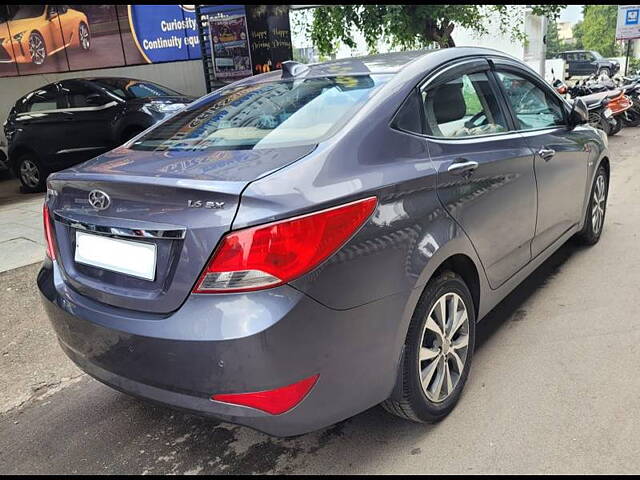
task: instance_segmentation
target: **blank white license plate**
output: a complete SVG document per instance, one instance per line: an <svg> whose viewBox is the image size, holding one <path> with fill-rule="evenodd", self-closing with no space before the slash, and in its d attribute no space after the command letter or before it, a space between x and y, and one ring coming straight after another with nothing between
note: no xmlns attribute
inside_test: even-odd
<svg viewBox="0 0 640 480"><path fill-rule="evenodd" d="M75 262L109 270L144 279L153 281L155 277L156 263L156 245L147 243L117 239L76 231Z"/></svg>

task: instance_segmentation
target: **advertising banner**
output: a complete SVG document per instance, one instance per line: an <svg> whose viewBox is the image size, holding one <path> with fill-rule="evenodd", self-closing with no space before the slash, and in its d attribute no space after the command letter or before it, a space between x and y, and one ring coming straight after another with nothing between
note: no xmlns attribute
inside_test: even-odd
<svg viewBox="0 0 640 480"><path fill-rule="evenodd" d="M0 5L0 77L82 70L196 59L201 57L194 5L86 5Z"/></svg>
<svg viewBox="0 0 640 480"><path fill-rule="evenodd" d="M43 73L68 71L69 67L67 59L64 38L68 38L87 24L86 17L81 13L65 6L45 5L0 5L5 12L5 21L0 24L0 56L4 72L22 75L33 73ZM79 49L80 45L76 34L75 39L68 45L72 49Z"/></svg>
<svg viewBox="0 0 640 480"><path fill-rule="evenodd" d="M640 38L640 5L618 5L618 13L616 29L616 40L627 40Z"/></svg>
<svg viewBox="0 0 640 480"><path fill-rule="evenodd" d="M199 40L194 5L128 5L128 14L132 38L146 63L154 63L195 59L200 58Z"/></svg>
<svg viewBox="0 0 640 480"><path fill-rule="evenodd" d="M69 8L82 14L86 20L86 25L79 24L77 33L75 30L63 30L67 56L70 70L79 70L122 66L126 65L118 24L116 5L68 5ZM74 38L80 39L80 44L74 47Z"/></svg>
<svg viewBox="0 0 640 480"><path fill-rule="evenodd" d="M248 28L250 32L251 54L253 66L253 75L279 69L283 61L292 60L292 52L291 35L289 19L289 8L285 5L252 5L246 7L247 13Z"/></svg>
<svg viewBox="0 0 640 480"><path fill-rule="evenodd" d="M194 5L85 5L0 5L0 77L84 70L142 64L190 60L202 58ZM241 5L208 5L201 7L208 20L214 73L217 78L231 80L281 68L281 63L292 58L291 35L287 5Z"/></svg>
<svg viewBox="0 0 640 480"><path fill-rule="evenodd" d="M215 78L226 79L235 79L252 75L252 71L247 28L245 15L224 15L215 17L209 17L209 37L212 42L212 52Z"/></svg>

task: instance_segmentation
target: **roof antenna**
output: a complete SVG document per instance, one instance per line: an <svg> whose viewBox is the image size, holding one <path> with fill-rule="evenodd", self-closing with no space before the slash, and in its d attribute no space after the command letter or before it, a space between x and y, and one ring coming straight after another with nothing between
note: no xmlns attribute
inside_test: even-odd
<svg viewBox="0 0 640 480"><path fill-rule="evenodd" d="M305 64L291 60L287 60L289 61L282 62L282 79L293 78L302 74L309 70L309 65Z"/></svg>

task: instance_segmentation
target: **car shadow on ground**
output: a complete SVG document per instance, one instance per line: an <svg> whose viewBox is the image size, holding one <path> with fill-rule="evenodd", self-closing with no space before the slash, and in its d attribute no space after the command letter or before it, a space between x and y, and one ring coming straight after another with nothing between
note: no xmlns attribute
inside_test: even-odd
<svg viewBox="0 0 640 480"><path fill-rule="evenodd" d="M159 422L169 416L175 427L181 425L178 438L190 434L185 446L189 448L188 457L193 460L200 459L202 471L218 471L223 470L227 473L260 473L276 471L283 473L294 471L298 461L304 462L304 455L320 454L322 449L334 442L345 442L344 448L365 443L370 447L366 449L371 460L399 453L415 455L421 449L409 448L430 435L441 424L431 425L414 424L392 416L378 406L321 431L287 439L278 439L246 428L215 422L186 414L178 414L163 407L155 407ZM517 321L527 313L521 308L529 298L546 285L558 274L564 264L574 253L582 248L569 241L556 252L483 319L478 328L476 349L481 350L488 340L510 320ZM397 445L398 435L404 438L403 447ZM359 457L357 463L367 463L367 459ZM183 415L181 422L175 422L175 416ZM140 409L151 408L140 402ZM246 448L239 448L235 445L243 444ZM398 447L408 451L399 452ZM365 449L358 449L361 454Z"/></svg>
<svg viewBox="0 0 640 480"><path fill-rule="evenodd" d="M296 473L309 464L321 464L330 471L337 464L358 471L370 463L401 455L421 455L421 448L416 448L441 428L446 428L446 421L433 425L412 423L390 415L378 406L323 430L287 439L277 438L243 427L225 423L149 403L112 390L94 381L86 379L59 392L45 402L36 402L32 409L26 408L17 414L18 423L6 418L7 426L17 438L23 438L22 453L32 460L34 469L46 465L46 473L67 473L72 460L69 456L80 455L84 460L80 471L88 473L219 473L232 474L255 473ZM570 257L581 248L569 242L556 252L479 323L476 350L481 350L490 338L509 321L517 321L523 314L522 305L533 295L551 281ZM39 444L43 434L35 424L47 424L48 445L53 448L45 454ZM357 458L343 457L340 463L334 457L349 451L358 451Z"/></svg>

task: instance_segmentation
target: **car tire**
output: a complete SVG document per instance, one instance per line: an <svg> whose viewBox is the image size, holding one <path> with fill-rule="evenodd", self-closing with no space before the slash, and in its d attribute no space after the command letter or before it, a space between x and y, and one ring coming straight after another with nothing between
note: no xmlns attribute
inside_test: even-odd
<svg viewBox="0 0 640 480"><path fill-rule="evenodd" d="M35 31L30 34L29 39L29 52L31 59L32 63L36 65L40 65L44 64L47 58L47 52L46 45L44 39L40 33Z"/></svg>
<svg viewBox="0 0 640 480"><path fill-rule="evenodd" d="M608 197L609 178L606 169L601 165L597 171L590 191L589 202L585 215L583 228L575 235L575 239L580 243L584 245L595 245L599 240L603 229L606 211L606 204Z"/></svg>
<svg viewBox="0 0 640 480"><path fill-rule="evenodd" d="M615 118L614 116L615 123L615 127L613 127L610 131L608 135L612 136L618 133L623 127L623 123L620 117L616 116Z"/></svg>
<svg viewBox="0 0 640 480"><path fill-rule="evenodd" d="M602 75L603 73L607 75L609 77L611 77L611 69L607 67L603 67L598 70L598 76Z"/></svg>
<svg viewBox="0 0 640 480"><path fill-rule="evenodd" d="M78 29L78 35L79 43L81 50L86 51L90 50L91 44L91 35L88 27L85 22L80 22Z"/></svg>
<svg viewBox="0 0 640 480"><path fill-rule="evenodd" d="M398 382L402 392L384 401L382 405L387 411L402 418L421 423L433 423L442 419L451 412L459 400L468 376L475 344L475 308L469 289L461 277L452 271L445 271L428 283L414 312L406 338ZM442 334L441 309L444 305L444 335ZM457 312L457 328L455 318L453 311ZM446 395L442 393L446 388Z"/></svg>
<svg viewBox="0 0 640 480"><path fill-rule="evenodd" d="M42 166L41 163L34 154L29 153L21 156L16 163L16 174L22 185L22 190L27 193L31 193L43 191L45 186L48 173Z"/></svg>

